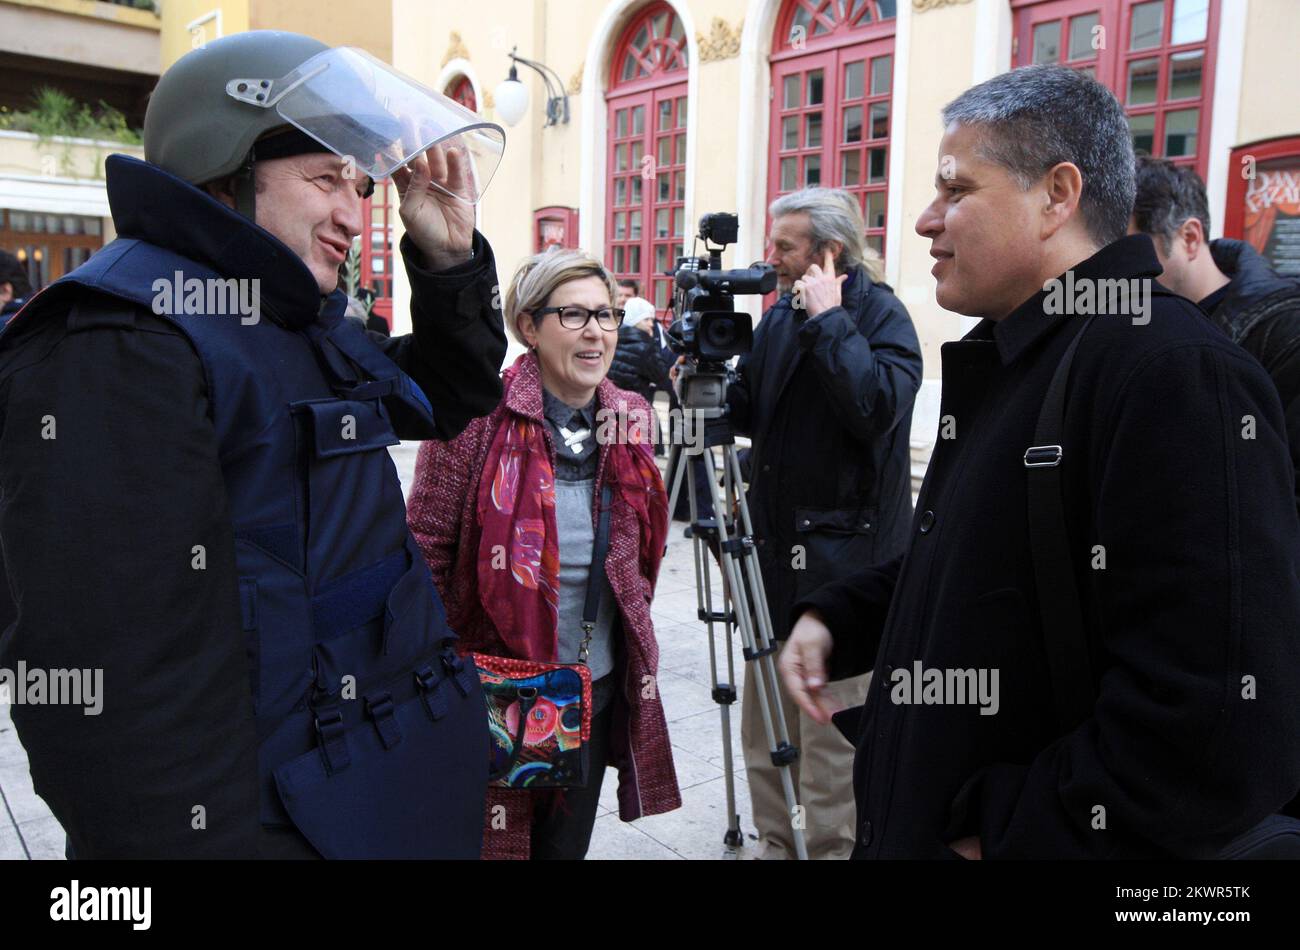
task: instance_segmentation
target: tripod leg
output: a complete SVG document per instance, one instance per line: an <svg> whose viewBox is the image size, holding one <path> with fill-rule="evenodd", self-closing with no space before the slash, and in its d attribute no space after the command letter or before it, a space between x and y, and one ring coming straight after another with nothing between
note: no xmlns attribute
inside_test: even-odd
<svg viewBox="0 0 1300 950"><path fill-rule="evenodd" d="M752 663L757 696L746 696L747 702L757 699L773 763L779 769L797 857L806 861L807 853L800 819L801 815L789 766L797 757L797 749L790 743L776 682L772 654L775 649L761 576L757 570L751 532L734 539L727 537L726 509L715 479L709 478L709 489L719 533L719 551L724 577L734 605L733 609L740 629L746 662ZM731 442L724 445L725 473L728 501L735 503L748 521L743 495L737 498L739 466L735 445ZM736 551L740 552L739 559L746 562L745 575L750 582L748 586L742 581L741 567L737 564Z"/></svg>
<svg viewBox="0 0 1300 950"><path fill-rule="evenodd" d="M743 847L744 840L735 799L734 763L732 756L730 710L737 697L731 646L733 628L731 614L726 608L728 602L724 583L723 614L713 612L711 579L709 569L710 555L707 536L700 519L695 480L692 473L686 477L691 521L693 527L698 614L705 622L708 633L712 690L712 696L719 709L723 744L724 778L728 824L723 843L732 849ZM717 651L714 628L714 622L723 622L725 626L728 668L733 677L724 683L719 681ZM689 468L691 456L687 455L683 470ZM705 448L703 452L712 460L712 450Z"/></svg>
<svg viewBox="0 0 1300 950"><path fill-rule="evenodd" d="M670 495L669 499L668 514L669 536L671 533L671 528L682 481L681 470L687 466L682 463L686 460L680 444L676 439L671 441L666 472L670 481L669 489ZM666 553L668 538L665 542L665 555Z"/></svg>

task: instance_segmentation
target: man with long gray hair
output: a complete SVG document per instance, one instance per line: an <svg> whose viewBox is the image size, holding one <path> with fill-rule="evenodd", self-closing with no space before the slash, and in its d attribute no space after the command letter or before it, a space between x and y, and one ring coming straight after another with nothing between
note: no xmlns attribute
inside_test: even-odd
<svg viewBox="0 0 1300 950"><path fill-rule="evenodd" d="M1092 858L1207 857L1236 851L1264 856L1241 835L1272 816L1300 787L1300 739L1293 714L1300 700L1300 542L1281 406L1266 372L1188 302L1153 283L1161 268L1148 235L1125 236L1134 197L1133 154L1124 109L1105 86L1067 67L1033 66L1002 74L965 92L944 109L934 198L914 226L930 242L940 307L983 319L961 340L943 345L941 427L905 555L805 596L780 664L788 687L811 717L827 719L826 680L876 670L866 708L836 719L859 736L854 772L858 858Z"/></svg>
<svg viewBox="0 0 1300 950"><path fill-rule="evenodd" d="M847 191L814 187L778 198L771 206L770 261L777 270L781 296L757 325L752 353L740 361L737 383L728 390L736 430L752 436L750 501L759 560L777 641L786 639L791 605L822 584L843 577L857 567L901 553L912 511L908 449L913 404L922 374L920 348L909 314L881 278L877 256L866 247L859 199ZM810 857L843 858L851 853L854 839L852 794L841 778L852 765L853 747L834 727L802 715L788 694L781 696L790 740L801 752L792 767ZM794 855L791 819L771 752L747 667L742 719L742 740L761 858L786 858ZM866 675L833 687L836 700L849 706L861 703L866 692Z"/></svg>

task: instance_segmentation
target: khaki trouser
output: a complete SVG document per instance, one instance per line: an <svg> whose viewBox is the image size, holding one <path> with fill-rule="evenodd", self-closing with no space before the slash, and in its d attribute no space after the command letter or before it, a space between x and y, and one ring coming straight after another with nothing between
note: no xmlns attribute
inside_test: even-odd
<svg viewBox="0 0 1300 950"><path fill-rule="evenodd" d="M791 778L798 803L804 808L804 836L809 859L848 859L855 839L855 807L852 784L854 749L833 724L819 725L795 705L776 673L789 740L799 748L799 758L790 766ZM751 662L746 664L741 720L741 740L746 766L754 823L760 836L756 856L761 859L795 859L791 820L785 801L780 771L772 762ZM854 678L830 683L823 692L834 709L858 706L864 702L870 673Z"/></svg>

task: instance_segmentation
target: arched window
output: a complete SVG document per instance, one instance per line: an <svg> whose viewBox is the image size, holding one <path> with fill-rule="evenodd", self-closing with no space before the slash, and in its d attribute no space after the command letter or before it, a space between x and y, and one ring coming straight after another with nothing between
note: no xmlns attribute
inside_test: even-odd
<svg viewBox="0 0 1300 950"><path fill-rule="evenodd" d="M478 112L477 101L472 84L468 77L464 75L460 75L451 81L446 88L445 95L473 112Z"/></svg>
<svg viewBox="0 0 1300 950"><path fill-rule="evenodd" d="M683 245L686 166L687 85L687 40L681 23L668 3L652 3L637 14L620 36L612 59L607 98L608 116L606 218L606 262L617 277L640 280L644 295L661 310L671 303L672 279L664 273L674 270Z"/></svg>
<svg viewBox="0 0 1300 950"><path fill-rule="evenodd" d="M1219 0L1013 0L1017 18L1012 61L1018 66L1034 63L1061 63L1089 72L1115 92L1128 113L1135 149L1193 167L1204 179L1208 166L1208 141L1219 11Z"/></svg>
<svg viewBox="0 0 1300 950"><path fill-rule="evenodd" d="M866 224L867 244L884 254L892 100L896 0L788 0L778 15L772 55L772 101L768 200L811 185L845 188L858 197Z"/></svg>

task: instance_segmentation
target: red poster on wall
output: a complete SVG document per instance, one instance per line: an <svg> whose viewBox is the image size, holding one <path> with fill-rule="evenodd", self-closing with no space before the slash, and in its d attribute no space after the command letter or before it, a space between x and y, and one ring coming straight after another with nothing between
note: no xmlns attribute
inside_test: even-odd
<svg viewBox="0 0 1300 950"><path fill-rule="evenodd" d="M1300 135L1249 144L1233 149L1225 221L1225 236L1239 238L1251 244L1279 275L1300 278Z"/></svg>

